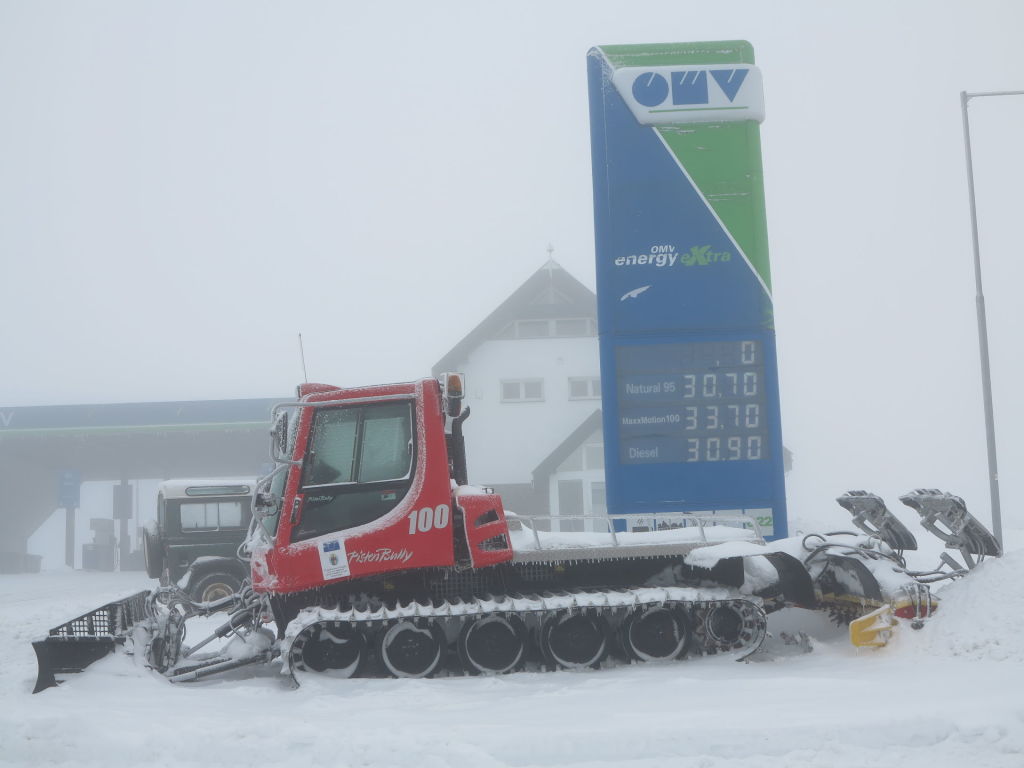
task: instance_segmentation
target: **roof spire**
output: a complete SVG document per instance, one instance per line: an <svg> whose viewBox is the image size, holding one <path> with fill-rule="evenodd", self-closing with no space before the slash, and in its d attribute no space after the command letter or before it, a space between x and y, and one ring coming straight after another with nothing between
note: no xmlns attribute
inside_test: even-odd
<svg viewBox="0 0 1024 768"><path fill-rule="evenodd" d="M561 269L560 265L553 259L554 246L550 243L549 243L546 250L549 258L542 268L546 270L550 273L557 269Z"/></svg>

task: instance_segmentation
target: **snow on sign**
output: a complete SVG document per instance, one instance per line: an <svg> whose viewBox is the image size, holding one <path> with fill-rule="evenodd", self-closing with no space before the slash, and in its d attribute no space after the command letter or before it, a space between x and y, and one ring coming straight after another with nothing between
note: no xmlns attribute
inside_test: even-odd
<svg viewBox="0 0 1024 768"><path fill-rule="evenodd" d="M776 353L758 125L764 116L761 76L747 41L653 45L602 46L589 51L589 72L598 296L608 508L610 514L739 511L756 518L767 538L787 536Z"/></svg>

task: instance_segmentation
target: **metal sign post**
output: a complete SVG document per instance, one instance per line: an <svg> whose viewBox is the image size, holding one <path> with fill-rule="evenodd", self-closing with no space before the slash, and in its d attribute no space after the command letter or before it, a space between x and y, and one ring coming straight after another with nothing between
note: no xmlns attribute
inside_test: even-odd
<svg viewBox="0 0 1024 768"><path fill-rule="evenodd" d="M76 519L75 512L80 503L81 473L76 470L64 470L59 473L58 480L58 507L65 508L65 562L68 567L74 568L75 564Z"/></svg>
<svg viewBox="0 0 1024 768"><path fill-rule="evenodd" d="M971 221L976 294L977 319L985 422L993 532L998 542L1002 545L1002 532L997 460L989 356L985 301L983 292L978 229L968 111L969 100L978 97L1024 95L1024 91L1009 91L969 93L962 91L960 95L964 137Z"/></svg>

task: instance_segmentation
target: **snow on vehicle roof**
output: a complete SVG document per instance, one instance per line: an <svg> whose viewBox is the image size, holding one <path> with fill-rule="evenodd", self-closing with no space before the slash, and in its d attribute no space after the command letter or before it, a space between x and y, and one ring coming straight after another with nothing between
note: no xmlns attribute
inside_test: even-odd
<svg viewBox="0 0 1024 768"><path fill-rule="evenodd" d="M162 482L159 487L159 491L166 498L198 497L216 495L226 496L231 495L249 495L255 487L257 478L253 476L235 476L233 477L182 478L170 479Z"/></svg>

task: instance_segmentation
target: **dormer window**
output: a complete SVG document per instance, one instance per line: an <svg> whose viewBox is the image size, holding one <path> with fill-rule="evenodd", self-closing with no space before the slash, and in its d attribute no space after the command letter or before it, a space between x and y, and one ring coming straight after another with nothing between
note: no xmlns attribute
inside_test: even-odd
<svg viewBox="0 0 1024 768"><path fill-rule="evenodd" d="M515 321L506 326L496 336L500 339L566 338L573 337L592 337L597 335L596 321L592 318L575 318L524 319Z"/></svg>

